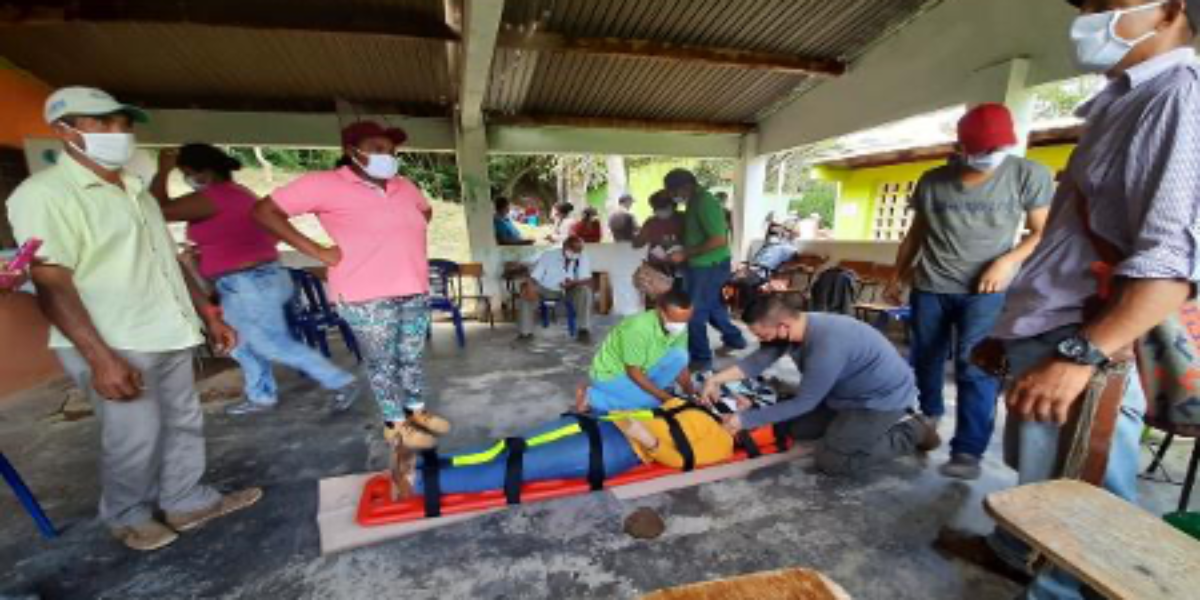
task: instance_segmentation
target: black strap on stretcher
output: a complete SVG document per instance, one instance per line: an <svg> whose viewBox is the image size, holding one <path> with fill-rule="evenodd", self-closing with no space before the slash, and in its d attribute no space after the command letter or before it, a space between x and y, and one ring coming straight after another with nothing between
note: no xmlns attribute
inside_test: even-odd
<svg viewBox="0 0 1200 600"><path fill-rule="evenodd" d="M776 446L776 451L781 453L789 449L790 443L790 437L787 430L788 428L786 422L779 423L775 423L772 427Z"/></svg>
<svg viewBox="0 0 1200 600"><path fill-rule="evenodd" d="M744 430L738 432L735 438L736 444L745 450L750 458L757 458L762 456L762 452L758 445L754 440L750 432ZM735 414L733 410L723 402L715 402L712 410L721 415ZM719 417L715 414L706 410L706 412L719 421Z"/></svg>
<svg viewBox="0 0 1200 600"><path fill-rule="evenodd" d="M424 499L425 517L441 517L441 502L442 496L440 484L440 472L441 460L435 448L422 452L422 468L424 492Z"/></svg>
<svg viewBox="0 0 1200 600"><path fill-rule="evenodd" d="M507 455L504 488L507 503L511 505L521 504L521 489L523 482L523 459L527 444L523 438L514 437L504 439L508 454Z"/></svg>
<svg viewBox="0 0 1200 600"><path fill-rule="evenodd" d="M598 421L592 416L576 413L567 413L563 416L574 417L589 440L589 464L587 477L590 489L594 491L603 490L606 477L603 454L603 444Z"/></svg>
<svg viewBox="0 0 1200 600"><path fill-rule="evenodd" d="M691 444L676 417L677 413L694 408L700 409L691 405L684 406L668 410L660 409L654 409L655 416L662 418L667 424L671 438L683 460L682 470L687 473L695 469L695 455Z"/></svg>

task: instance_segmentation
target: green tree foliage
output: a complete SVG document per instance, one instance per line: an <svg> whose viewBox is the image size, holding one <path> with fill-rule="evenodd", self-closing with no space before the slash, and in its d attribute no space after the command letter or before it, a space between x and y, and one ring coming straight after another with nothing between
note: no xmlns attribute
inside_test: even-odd
<svg viewBox="0 0 1200 600"><path fill-rule="evenodd" d="M1097 93L1104 85L1104 78L1100 76L1086 76L1048 84L1039 87L1034 90L1034 119L1040 121L1057 119L1072 116L1078 107Z"/></svg>
<svg viewBox="0 0 1200 600"><path fill-rule="evenodd" d="M800 193L800 197L792 199L789 206L790 212L806 217L814 213L821 215L822 226L827 228L832 226L836 212L836 202L838 194L838 185L834 182L806 179Z"/></svg>
<svg viewBox="0 0 1200 600"><path fill-rule="evenodd" d="M455 203L461 201L456 160L452 153L407 152L400 155L400 173L418 185L427 196ZM288 172L304 172L332 169L342 157L341 150L327 149L261 147L261 155L275 169ZM263 166L255 154L254 147L235 146L226 148L227 152L248 166Z"/></svg>

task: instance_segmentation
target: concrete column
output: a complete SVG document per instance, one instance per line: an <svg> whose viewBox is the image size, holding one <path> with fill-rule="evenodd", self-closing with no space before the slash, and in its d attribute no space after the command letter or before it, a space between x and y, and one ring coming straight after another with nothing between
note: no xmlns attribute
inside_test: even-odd
<svg viewBox="0 0 1200 600"><path fill-rule="evenodd" d="M488 173L486 130L482 127L472 128L459 128L456 134L457 163L464 211L467 222L472 261L483 264L486 276L485 288L490 295L497 289L500 267L492 223L493 208Z"/></svg>
<svg viewBox="0 0 1200 600"><path fill-rule="evenodd" d="M768 213L776 209L764 194L769 156L757 156L758 134L750 133L742 137L740 158L735 177L735 190L731 209L733 213L733 228L731 244L735 262L745 259L752 244L763 235L762 225Z"/></svg>

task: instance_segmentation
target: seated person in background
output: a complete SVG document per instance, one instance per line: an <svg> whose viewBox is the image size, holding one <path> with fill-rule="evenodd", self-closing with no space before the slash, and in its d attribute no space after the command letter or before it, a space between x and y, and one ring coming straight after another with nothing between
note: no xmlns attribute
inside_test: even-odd
<svg viewBox="0 0 1200 600"><path fill-rule="evenodd" d="M518 340L528 340L532 338L535 325L535 316L539 308L539 303L544 300L563 301L570 303L576 316L579 341L584 342L590 338L593 298L592 282L593 274L581 239L573 236L567 238L561 249L552 249L541 254L531 268L530 279L523 284L518 305Z"/></svg>
<svg viewBox="0 0 1200 600"><path fill-rule="evenodd" d="M766 296L748 307L743 318L762 346L733 367L716 374L706 382L702 397L705 404L719 400L721 384L758 376L786 355L791 357L802 375L796 397L773 405L725 416L726 429L732 433L775 423L785 423L792 438L801 441L819 441L816 453L816 466L829 475L856 475L877 464L897 457L935 449L940 443L934 423L912 410L917 400L913 371L882 333L862 322L840 315L803 313L776 296Z"/></svg>
<svg viewBox="0 0 1200 600"><path fill-rule="evenodd" d="M617 208L609 215L608 226L614 242L632 242L637 234L639 229L638 221L631 211L634 200L630 194L624 194L619 198Z"/></svg>
<svg viewBox="0 0 1200 600"><path fill-rule="evenodd" d="M684 226L684 215L678 209L674 200L665 190L657 192L651 196L650 203L655 214L645 222L633 240L633 247L638 249L648 247L647 263L666 274L675 276L675 264L669 259L670 255L682 249L682 238Z"/></svg>
<svg viewBox="0 0 1200 600"><path fill-rule="evenodd" d="M687 325L692 315L692 304L687 294L681 291L671 291L659 297L656 308L625 319L612 329L601 345L592 363L589 384L581 385L577 395L577 411L586 412L589 408L601 414L617 410L656 408L674 397L664 389L677 382L685 394L695 395L688 369Z"/></svg>
<svg viewBox="0 0 1200 600"><path fill-rule="evenodd" d="M531 245L533 240L524 239L520 231L512 220L510 213L511 202L505 197L497 197L494 201L495 212L493 217L494 233L497 244L503 246Z"/></svg>
<svg viewBox="0 0 1200 600"><path fill-rule="evenodd" d="M644 463L657 463L673 468L683 468L684 460L670 433L666 420L647 411L631 411L602 418L597 423L602 441L605 478L614 477ZM527 445L522 462L523 482L562 479L581 479L588 475L590 448L588 438L574 417L564 417L540 426L522 436ZM473 493L502 489L506 478L508 453L503 441L441 458L444 462L439 469L439 482L442 493ZM681 409L674 415L693 451L695 467L700 467L728 460L734 454L734 438L706 411L698 408L684 409L688 403L678 399L672 399L662 406L666 409ZM424 480L417 471L418 459L412 450L397 446L392 472L395 494L400 500L424 493Z"/></svg>
<svg viewBox="0 0 1200 600"><path fill-rule="evenodd" d="M602 227L598 217L598 213L595 208L589 206L583 210L581 218L571 229L572 235L581 239L586 243L600 243L602 240Z"/></svg>

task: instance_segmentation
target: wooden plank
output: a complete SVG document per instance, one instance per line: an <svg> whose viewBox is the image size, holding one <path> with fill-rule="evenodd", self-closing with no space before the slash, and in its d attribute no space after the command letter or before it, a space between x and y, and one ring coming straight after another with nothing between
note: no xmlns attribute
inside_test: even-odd
<svg viewBox="0 0 1200 600"><path fill-rule="evenodd" d="M740 123L721 123L694 121L672 121L614 118L549 115L489 115L488 124L493 125L516 127L556 127L633 130L657 132L678 132L720 134L747 134L755 128L751 125Z"/></svg>
<svg viewBox="0 0 1200 600"><path fill-rule="evenodd" d="M388 7L382 4L373 8L348 11L334 4L318 5L287 5L285 10L277 3L243 3L234 11L229 3L209 2L140 2L73 2L66 6L36 6L5 0L0 0L0 27L33 27L84 24L190 25L236 29L288 31L322 34L364 35L417 40L459 42L458 34L441 17L430 12Z"/></svg>
<svg viewBox="0 0 1200 600"><path fill-rule="evenodd" d="M815 570L793 568L741 576L717 581L697 583L659 591L643 596L643 600L760 600L768 598L775 600L849 600L850 596L839 585Z"/></svg>
<svg viewBox="0 0 1200 600"><path fill-rule="evenodd" d="M1040 551L1056 565L1073 574L1109 598L1126 599L1184 600L1200 597L1200 543L1171 527L1155 516L1099 488L1077 481L1060 480L1023 486L991 494L985 499L985 507L998 523Z"/></svg>
<svg viewBox="0 0 1200 600"><path fill-rule="evenodd" d="M664 60L744 69L780 72L822 77L836 77L846 73L847 65L839 60L724 48L702 47L636 39L571 37L549 32L525 33L515 29L500 35L499 46L508 49L642 59Z"/></svg>

